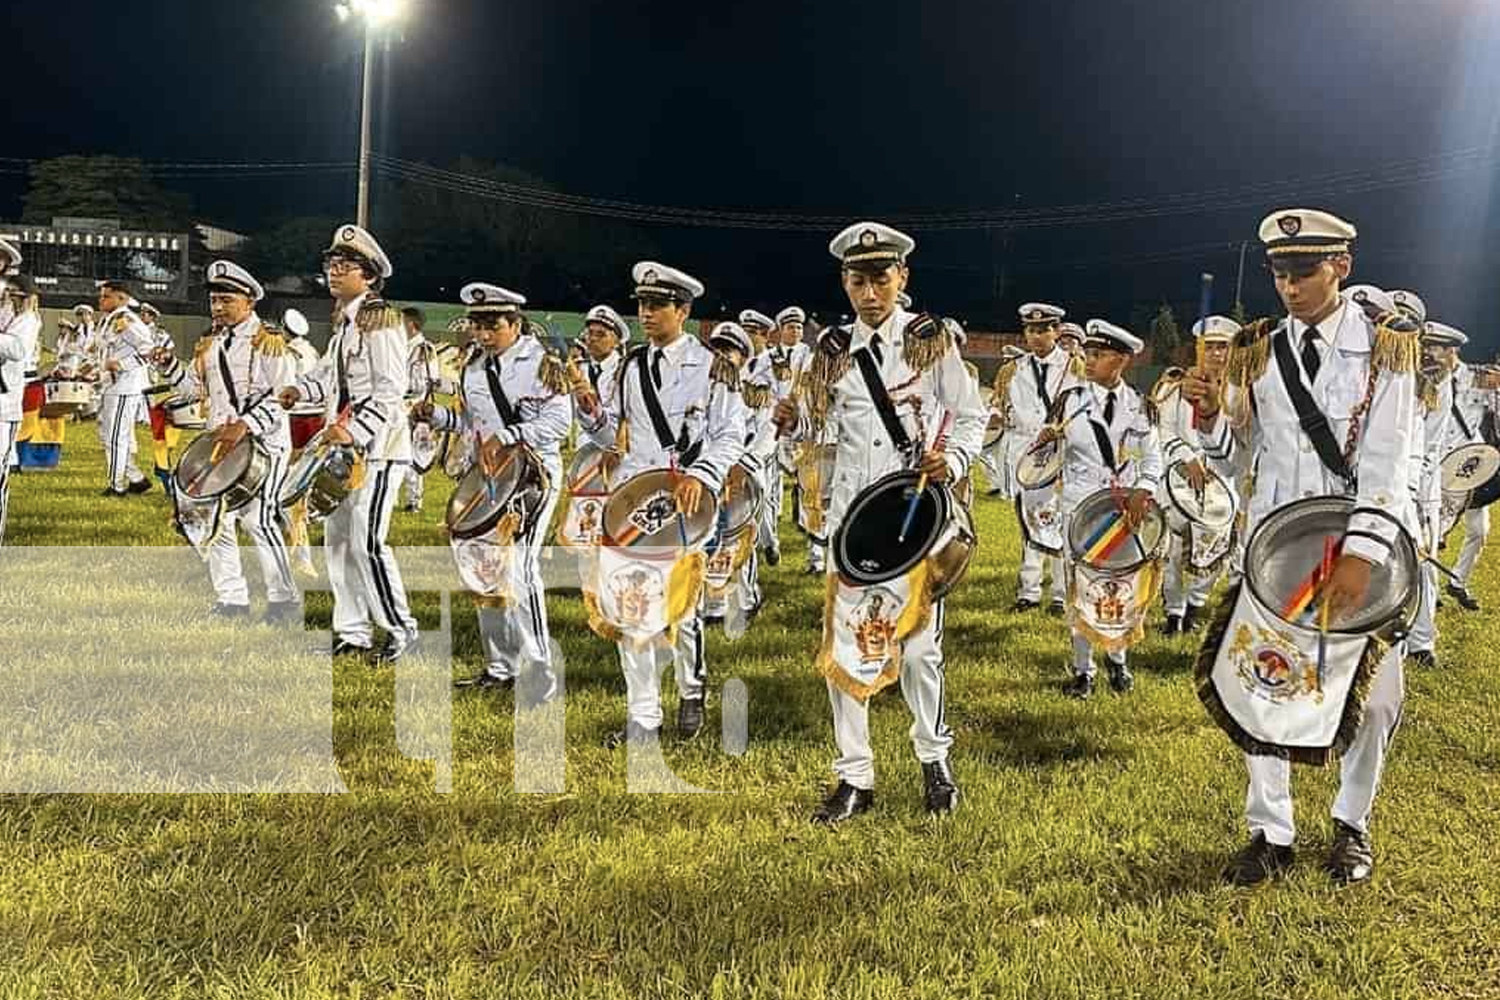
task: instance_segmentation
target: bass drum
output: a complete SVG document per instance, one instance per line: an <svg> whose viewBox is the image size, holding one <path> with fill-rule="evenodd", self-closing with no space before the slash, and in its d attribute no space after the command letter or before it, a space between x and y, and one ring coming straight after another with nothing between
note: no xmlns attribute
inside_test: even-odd
<svg viewBox="0 0 1500 1000"><path fill-rule="evenodd" d="M913 470L886 475L855 496L833 540L833 558L839 574L848 585L859 587L877 586L903 576L928 559L932 574L932 594L936 599L947 595L962 581L978 543L971 514L945 485L928 483L917 504L916 514L904 541L898 539L921 476Z"/></svg>

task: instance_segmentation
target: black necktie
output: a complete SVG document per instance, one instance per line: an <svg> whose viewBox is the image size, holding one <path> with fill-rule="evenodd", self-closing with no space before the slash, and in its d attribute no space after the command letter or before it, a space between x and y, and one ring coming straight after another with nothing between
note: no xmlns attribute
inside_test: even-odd
<svg viewBox="0 0 1500 1000"><path fill-rule="evenodd" d="M1309 382L1315 381L1321 366L1321 359L1318 347L1319 334L1316 328L1309 326L1304 333L1301 360Z"/></svg>
<svg viewBox="0 0 1500 1000"><path fill-rule="evenodd" d="M657 349L653 352L652 363L652 376L656 388L659 389L663 386L663 377L661 367L664 351L661 349Z"/></svg>
<svg viewBox="0 0 1500 1000"><path fill-rule="evenodd" d="M883 356L881 349L881 337L877 334L871 337L870 346L870 350L878 365L882 367L884 363Z"/></svg>
<svg viewBox="0 0 1500 1000"><path fill-rule="evenodd" d="M1107 428L1112 426L1115 415L1116 401L1116 392L1111 390L1108 394L1104 411L1104 422Z"/></svg>
<svg viewBox="0 0 1500 1000"><path fill-rule="evenodd" d="M588 374L592 388L597 391L599 379L601 372L601 366L597 363L593 362L589 362L588 369Z"/></svg>

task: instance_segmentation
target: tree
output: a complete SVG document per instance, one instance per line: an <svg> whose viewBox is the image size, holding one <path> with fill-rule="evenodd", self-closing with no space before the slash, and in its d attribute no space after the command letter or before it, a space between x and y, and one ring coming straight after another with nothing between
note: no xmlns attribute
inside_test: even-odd
<svg viewBox="0 0 1500 1000"><path fill-rule="evenodd" d="M1243 302L1236 301L1230 315L1233 320L1243 326L1248 322L1248 315Z"/></svg>
<svg viewBox="0 0 1500 1000"><path fill-rule="evenodd" d="M1180 345L1180 334L1178 324L1172 309L1168 304L1163 303L1151 323L1151 339L1159 357L1164 362L1174 354Z"/></svg>
<svg viewBox="0 0 1500 1000"><path fill-rule="evenodd" d="M265 282L289 276L317 274L320 269L322 253L327 249L340 220L330 217L307 216L291 218L263 232L253 234L242 256L244 265Z"/></svg>
<svg viewBox="0 0 1500 1000"><path fill-rule="evenodd" d="M192 203L186 195L162 188L153 181L147 168L140 160L107 156L67 156L38 162L31 167L28 188L23 204L23 222L46 226L57 216L116 219L127 229L188 230L192 222Z"/></svg>

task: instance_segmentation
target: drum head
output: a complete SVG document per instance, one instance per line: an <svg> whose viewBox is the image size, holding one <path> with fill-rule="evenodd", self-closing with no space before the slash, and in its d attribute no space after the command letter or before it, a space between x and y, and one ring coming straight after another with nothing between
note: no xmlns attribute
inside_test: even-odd
<svg viewBox="0 0 1500 1000"><path fill-rule="evenodd" d="M605 452L592 443L583 443L577 450L568 469L568 491L571 496L605 495L609 493L608 476L605 467Z"/></svg>
<svg viewBox="0 0 1500 1000"><path fill-rule="evenodd" d="M1449 492L1467 492L1477 489L1500 473L1500 450L1483 443L1473 443L1458 447L1449 453L1441 463L1442 490Z"/></svg>
<svg viewBox="0 0 1500 1000"><path fill-rule="evenodd" d="M1207 478L1201 493L1193 488L1185 472L1185 463L1178 462L1169 469L1166 480L1167 500L1179 514L1189 522L1215 532L1226 530L1233 523L1236 513L1234 495L1225 481L1212 470L1206 470Z"/></svg>
<svg viewBox="0 0 1500 1000"><path fill-rule="evenodd" d="M841 575L852 585L867 586L884 583L902 576L913 569L929 554L951 517L953 501L950 491L935 484L929 484L919 500L915 517L904 541L898 539L920 476L915 472L900 472L883 478L870 485L853 500L833 541L834 561Z"/></svg>
<svg viewBox="0 0 1500 1000"><path fill-rule="evenodd" d="M503 469L495 480L487 476L479 463L475 463L456 488L449 501L447 522L450 533L456 538L465 539L477 538L493 530L503 516L519 477L511 468Z"/></svg>
<svg viewBox="0 0 1500 1000"><path fill-rule="evenodd" d="M1132 572L1161 553L1167 534L1165 519L1160 509L1153 505L1133 534L1123 532L1121 522L1123 516L1115 492L1106 488L1084 498L1068 520L1068 546L1075 560L1098 570Z"/></svg>
<svg viewBox="0 0 1500 1000"><path fill-rule="evenodd" d="M1018 460L1015 475L1017 483L1024 489L1029 490L1044 488L1054 482L1060 474L1064 455L1063 443L1061 439L1032 446Z"/></svg>
<svg viewBox="0 0 1500 1000"><path fill-rule="evenodd" d="M718 499L705 491L698 511L692 516L679 516L674 499L674 491L681 474L664 469L643 472L620 485L611 495L605 507L604 524L605 543L616 548L660 549L674 553L683 546L684 534L688 550L701 549L715 533L718 519Z"/></svg>
<svg viewBox="0 0 1500 1000"><path fill-rule="evenodd" d="M1005 430L1004 420L1001 415L992 413L988 422L983 441L984 448L989 448L996 444L1003 435Z"/></svg>
<svg viewBox="0 0 1500 1000"><path fill-rule="evenodd" d="M762 500L762 491L759 483L740 466L736 465L730 472L726 486L724 498L721 502L721 521L725 524L724 537L736 537L756 520Z"/></svg>
<svg viewBox="0 0 1500 1000"><path fill-rule="evenodd" d="M1315 621L1316 601L1293 621L1287 613L1322 562L1325 539L1342 540L1354 501L1341 497L1314 497L1284 505L1267 516L1252 535L1245 554L1246 579L1256 600L1281 620L1306 627ZM1330 632L1341 634L1368 634L1402 618L1415 604L1419 578L1416 552L1410 535L1401 528L1394 550L1384 564L1372 568L1365 607L1330 624Z"/></svg>
<svg viewBox="0 0 1500 1000"><path fill-rule="evenodd" d="M203 435L196 439L184 453L174 474L177 489L190 499L197 501L219 498L243 477L250 466L256 442L254 438L247 436L232 448L220 448L213 435Z"/></svg>

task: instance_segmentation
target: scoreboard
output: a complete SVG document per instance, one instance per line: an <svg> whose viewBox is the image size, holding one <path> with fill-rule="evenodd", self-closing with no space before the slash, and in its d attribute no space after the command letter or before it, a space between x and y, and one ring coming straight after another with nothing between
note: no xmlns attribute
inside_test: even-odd
<svg viewBox="0 0 1500 1000"><path fill-rule="evenodd" d="M42 295L93 300L98 282L105 280L125 280L138 297L156 302L186 302L189 297L189 254L191 243L188 234L126 230L110 220L54 219L52 225L0 224L0 234L19 247L24 259L20 269L35 280Z"/></svg>

